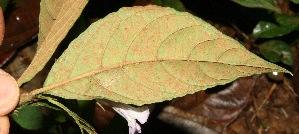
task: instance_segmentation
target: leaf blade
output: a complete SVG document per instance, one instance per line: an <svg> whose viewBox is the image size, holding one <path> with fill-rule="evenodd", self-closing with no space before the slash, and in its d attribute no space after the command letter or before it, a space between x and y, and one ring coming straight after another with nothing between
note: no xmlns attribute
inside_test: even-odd
<svg viewBox="0 0 299 134"><path fill-rule="evenodd" d="M18 84L21 85L30 80L42 69L51 57L61 41L62 41L72 26L79 17L88 0L69 0L65 1L53 0L48 1L41 1L41 11L39 21L40 19L40 30L38 35L39 37L38 45L38 49L36 54L33 60L29 66L18 80Z"/></svg>
<svg viewBox="0 0 299 134"><path fill-rule="evenodd" d="M241 5L246 7L257 8L262 8L274 11L278 13L281 13L281 9L279 9L279 8L276 4L275 0L232 0L235 2Z"/></svg>
<svg viewBox="0 0 299 134"><path fill-rule="evenodd" d="M298 4L299 4L299 0L291 0L293 3Z"/></svg>
<svg viewBox="0 0 299 134"><path fill-rule="evenodd" d="M140 105L168 100L177 97L181 96L218 85L227 83L239 77L271 71L288 72L288 71L273 64L266 62L248 51L237 42L219 32L215 28L201 20L187 13L181 13L169 8L163 8L155 6L123 8L119 11L109 15L103 19L93 24L87 30L71 43L69 47L64 53L56 62L51 71L42 89L35 91L35 93L41 93L50 94L69 99L90 99L101 98L129 104ZM99 37L100 39L92 38Z"/></svg>
<svg viewBox="0 0 299 134"><path fill-rule="evenodd" d="M275 20L281 25L287 27L289 27L295 30L295 29L299 30L299 15L288 15L278 14L276 15L275 16Z"/></svg>
<svg viewBox="0 0 299 134"><path fill-rule="evenodd" d="M30 130L37 130L43 127L44 127L45 123L45 118L42 112L42 111L41 107L33 106L24 106L24 107L17 112L17 113L12 115L13 120L23 128Z"/></svg>
<svg viewBox="0 0 299 134"><path fill-rule="evenodd" d="M252 34L254 38L269 38L283 36L293 31L294 28L290 27L283 26L279 26L273 23L264 21L260 21L253 30L253 32Z"/></svg>
<svg viewBox="0 0 299 134"><path fill-rule="evenodd" d="M266 42L265 42L261 44L258 48L263 56L267 59L271 61L272 62L280 62L280 61L285 64L291 66L293 63L294 56L289 45L282 41L278 40L271 40Z"/></svg>

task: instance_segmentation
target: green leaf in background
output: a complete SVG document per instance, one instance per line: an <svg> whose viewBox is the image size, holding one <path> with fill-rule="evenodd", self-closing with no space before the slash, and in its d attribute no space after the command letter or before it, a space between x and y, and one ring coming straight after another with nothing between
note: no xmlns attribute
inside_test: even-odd
<svg viewBox="0 0 299 134"><path fill-rule="evenodd" d="M277 37L285 35L289 33L293 30L293 28L284 26L279 26L273 23L264 21L260 21L255 27L253 30L252 36L255 38L268 38Z"/></svg>
<svg viewBox="0 0 299 134"><path fill-rule="evenodd" d="M51 103L59 107L65 111L73 118L75 123L79 126L80 129L82 134L84 134L84 130L85 131L89 134L96 134L95 129L88 123L83 119L81 118L75 113L69 109L61 103L59 102L55 99L50 97L39 95L39 98L44 99L45 99ZM59 120L62 121L63 121L63 119Z"/></svg>
<svg viewBox="0 0 299 134"><path fill-rule="evenodd" d="M34 58L30 65L18 80L18 84L21 86L24 83L30 80L41 70L42 70L45 65L51 57L62 40L64 39L68 32L79 17L81 13L88 1L89 0L42 0L40 6L41 4L41 9L39 17L39 25L40 25L38 37L38 49Z"/></svg>
<svg viewBox="0 0 299 134"><path fill-rule="evenodd" d="M176 9L178 11L185 12L186 10L185 6L183 4L180 0L157 0L152 4L159 6L166 7L170 7Z"/></svg>
<svg viewBox="0 0 299 134"><path fill-rule="evenodd" d="M299 4L299 0L290 0L296 4Z"/></svg>
<svg viewBox="0 0 299 134"><path fill-rule="evenodd" d="M5 11L6 8L10 0L0 0L0 5L3 11Z"/></svg>
<svg viewBox="0 0 299 134"><path fill-rule="evenodd" d="M275 18L278 23L282 26L289 27L293 29L299 30L299 15L288 15L282 14L278 14L274 16L276 17Z"/></svg>
<svg viewBox="0 0 299 134"><path fill-rule="evenodd" d="M54 120L57 122L62 123L66 122L67 119L64 113L60 112L57 112L53 115L55 115Z"/></svg>
<svg viewBox="0 0 299 134"><path fill-rule="evenodd" d="M30 104L30 106L42 107L46 107L53 110L52 113L54 110L55 115L54 113L55 116L54 119L57 123L58 122L62 123L66 121L66 117L63 113L62 115L62 110L58 107L56 105L52 105L48 103L44 102L40 102L42 101L38 102L35 102Z"/></svg>
<svg viewBox="0 0 299 134"><path fill-rule="evenodd" d="M81 118L85 119L86 121L91 123L92 121L93 123L95 112L95 100L77 100L78 105L79 109L79 113L77 114L79 114Z"/></svg>
<svg viewBox="0 0 299 134"><path fill-rule="evenodd" d="M276 65L263 60L250 52L236 41L218 31L214 27L200 19L186 12L179 12L170 8L164 8L156 6L148 6L144 7L139 7L121 8L118 12L112 13L104 18L92 24L89 28L70 44L68 48L54 64L44 84L44 88L33 91L30 95L35 95L41 93L53 95L68 99L88 100L97 98L104 99L130 104L140 105L164 101L179 97L212 87L225 84L234 80L240 77L274 71L283 72L288 72L288 71Z"/></svg>
<svg viewBox="0 0 299 134"><path fill-rule="evenodd" d="M46 121L44 118L41 107L35 106L30 106L28 105L23 107L14 114L12 116L13 120L23 128L26 129L33 130L37 130L43 127L43 126Z"/></svg>
<svg viewBox="0 0 299 134"><path fill-rule="evenodd" d="M276 4L275 0L231 0L243 6L253 8L262 8L274 11L274 12L281 13L281 11L277 5Z"/></svg>
<svg viewBox="0 0 299 134"><path fill-rule="evenodd" d="M280 61L287 65L291 66L293 63L294 56L289 45L282 41L278 40L273 40L265 42L258 47L262 55L267 59L272 62L280 62Z"/></svg>

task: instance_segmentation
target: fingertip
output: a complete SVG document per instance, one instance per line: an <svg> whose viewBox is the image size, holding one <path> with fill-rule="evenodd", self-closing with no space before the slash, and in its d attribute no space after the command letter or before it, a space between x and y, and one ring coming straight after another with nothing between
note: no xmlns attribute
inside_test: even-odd
<svg viewBox="0 0 299 134"><path fill-rule="evenodd" d="M4 116L0 117L0 125L1 123L0 128L0 134L9 134L9 132L10 124L8 116Z"/></svg>
<svg viewBox="0 0 299 134"><path fill-rule="evenodd" d="M0 69L0 116L3 116L8 114L13 110L14 110L18 103L19 99L19 88L17 83L15 79L7 73Z"/></svg>

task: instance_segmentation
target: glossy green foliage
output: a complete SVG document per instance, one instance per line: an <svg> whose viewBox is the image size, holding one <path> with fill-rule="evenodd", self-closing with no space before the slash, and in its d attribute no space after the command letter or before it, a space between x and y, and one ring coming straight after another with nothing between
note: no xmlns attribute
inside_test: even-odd
<svg viewBox="0 0 299 134"><path fill-rule="evenodd" d="M276 14L272 16L275 20L275 22L264 21L262 20L257 24L253 30L252 35L255 39L262 38L268 38L268 39L280 37L287 37L291 32L299 30L299 16L294 14L295 15L280 14ZM292 65L294 60L292 52L290 46L284 42L276 39L262 43L259 47L258 47L262 55L267 59L272 62L281 62L287 65ZM295 43L299 40L295 38L289 42L294 43Z"/></svg>
<svg viewBox="0 0 299 134"><path fill-rule="evenodd" d="M275 18L278 23L282 26L284 27L288 27L293 30L299 30L299 15L288 15L282 14L279 14L275 15Z"/></svg>
<svg viewBox="0 0 299 134"><path fill-rule="evenodd" d="M285 35L289 33L294 29L290 27L280 26L273 23L264 21L260 21L253 30L252 36L255 38L270 38L277 37Z"/></svg>
<svg viewBox="0 0 299 134"><path fill-rule="evenodd" d="M299 0L290 0L296 4L299 4Z"/></svg>
<svg viewBox="0 0 299 134"><path fill-rule="evenodd" d="M290 67L293 63L293 58L294 58L293 54L289 45L282 41L278 40L273 40L265 42L258 47L262 55L267 59L272 62L282 62L287 65L290 65Z"/></svg>
<svg viewBox="0 0 299 134"><path fill-rule="evenodd" d="M275 0L231 0L241 5L246 7L257 8L262 8L274 11L275 12L276 12L280 13L281 11L277 6L275 2Z"/></svg>

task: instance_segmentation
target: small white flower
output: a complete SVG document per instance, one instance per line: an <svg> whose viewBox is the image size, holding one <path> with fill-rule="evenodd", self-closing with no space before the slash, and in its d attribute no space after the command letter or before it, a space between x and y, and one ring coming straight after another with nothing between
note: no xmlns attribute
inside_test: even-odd
<svg viewBox="0 0 299 134"><path fill-rule="evenodd" d="M135 132L141 133L141 129L140 125L136 122L137 119L139 123L144 124L147 120L149 116L150 112L148 106L144 106L136 108L129 105L120 103L110 102L110 104L115 111L126 119L128 123L129 129L129 134L135 134Z"/></svg>

